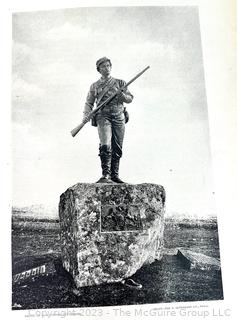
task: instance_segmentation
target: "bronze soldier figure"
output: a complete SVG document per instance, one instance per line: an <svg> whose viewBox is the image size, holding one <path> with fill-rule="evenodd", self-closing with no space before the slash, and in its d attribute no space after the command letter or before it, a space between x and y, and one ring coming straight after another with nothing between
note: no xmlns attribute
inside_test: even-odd
<svg viewBox="0 0 237 320"><path fill-rule="evenodd" d="M102 176L96 183L124 183L119 177L119 169L120 159L122 156L122 149L125 130L126 110L123 104L132 102L133 96L126 87L123 91L120 89L126 85L125 81L111 77L112 64L109 58L103 57L96 62L97 71L101 74L101 78L90 86L90 89L86 101L83 114L83 121L87 120L87 117L94 107L94 102L98 106L116 92L119 92L114 99L105 105L105 107L97 113L92 120L92 125L97 126L100 143L99 150L99 154L101 162L102 172Z"/></svg>

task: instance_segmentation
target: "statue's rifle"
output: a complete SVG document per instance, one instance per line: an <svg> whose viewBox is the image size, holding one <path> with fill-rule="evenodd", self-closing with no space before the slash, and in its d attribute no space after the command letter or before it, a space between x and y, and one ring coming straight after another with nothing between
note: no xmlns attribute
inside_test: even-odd
<svg viewBox="0 0 237 320"><path fill-rule="evenodd" d="M71 131L71 135L74 137L83 127L83 126L93 118L98 111L103 109L105 106L106 105L114 99L119 93L123 91L133 82L139 77L148 69L151 67L149 66L146 67L146 68L139 73L121 88L116 92L108 98L102 103L89 113L86 117L87 118L83 120L81 124L80 124Z"/></svg>

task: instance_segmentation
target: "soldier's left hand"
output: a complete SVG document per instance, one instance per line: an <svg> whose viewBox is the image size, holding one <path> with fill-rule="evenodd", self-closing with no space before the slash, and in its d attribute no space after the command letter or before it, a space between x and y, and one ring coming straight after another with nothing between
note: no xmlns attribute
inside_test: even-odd
<svg viewBox="0 0 237 320"><path fill-rule="evenodd" d="M124 102L125 101L125 97L126 97L123 91L120 91L117 95L118 99L120 102Z"/></svg>

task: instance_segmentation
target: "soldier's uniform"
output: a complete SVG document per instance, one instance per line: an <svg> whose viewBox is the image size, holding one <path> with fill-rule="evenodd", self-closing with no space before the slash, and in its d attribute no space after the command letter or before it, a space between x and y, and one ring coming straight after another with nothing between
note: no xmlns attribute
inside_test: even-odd
<svg viewBox="0 0 237 320"><path fill-rule="evenodd" d="M122 183L118 175L120 158L122 157L122 148L125 130L125 122L124 107L123 103L129 103L133 101L133 96L127 88L123 92L122 97L116 97L101 110L99 110L92 122L97 125L100 142L99 155L101 159L102 177L98 182L111 182L111 180L118 183ZM101 78L91 85L86 101L84 111L84 116L86 116L93 108L95 102L98 106L120 89L126 84L123 80L112 78L110 75L107 79ZM99 66L104 62L109 61L111 65L110 59L104 57L97 61L97 69L99 72Z"/></svg>

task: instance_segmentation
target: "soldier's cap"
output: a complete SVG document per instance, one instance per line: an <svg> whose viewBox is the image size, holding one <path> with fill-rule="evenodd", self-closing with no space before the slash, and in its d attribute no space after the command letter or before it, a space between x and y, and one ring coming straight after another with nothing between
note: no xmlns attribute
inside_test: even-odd
<svg viewBox="0 0 237 320"><path fill-rule="evenodd" d="M98 72L99 70L99 66L103 63L108 61L112 67L112 64L109 58L105 57L103 57L99 59L96 63L96 67Z"/></svg>

